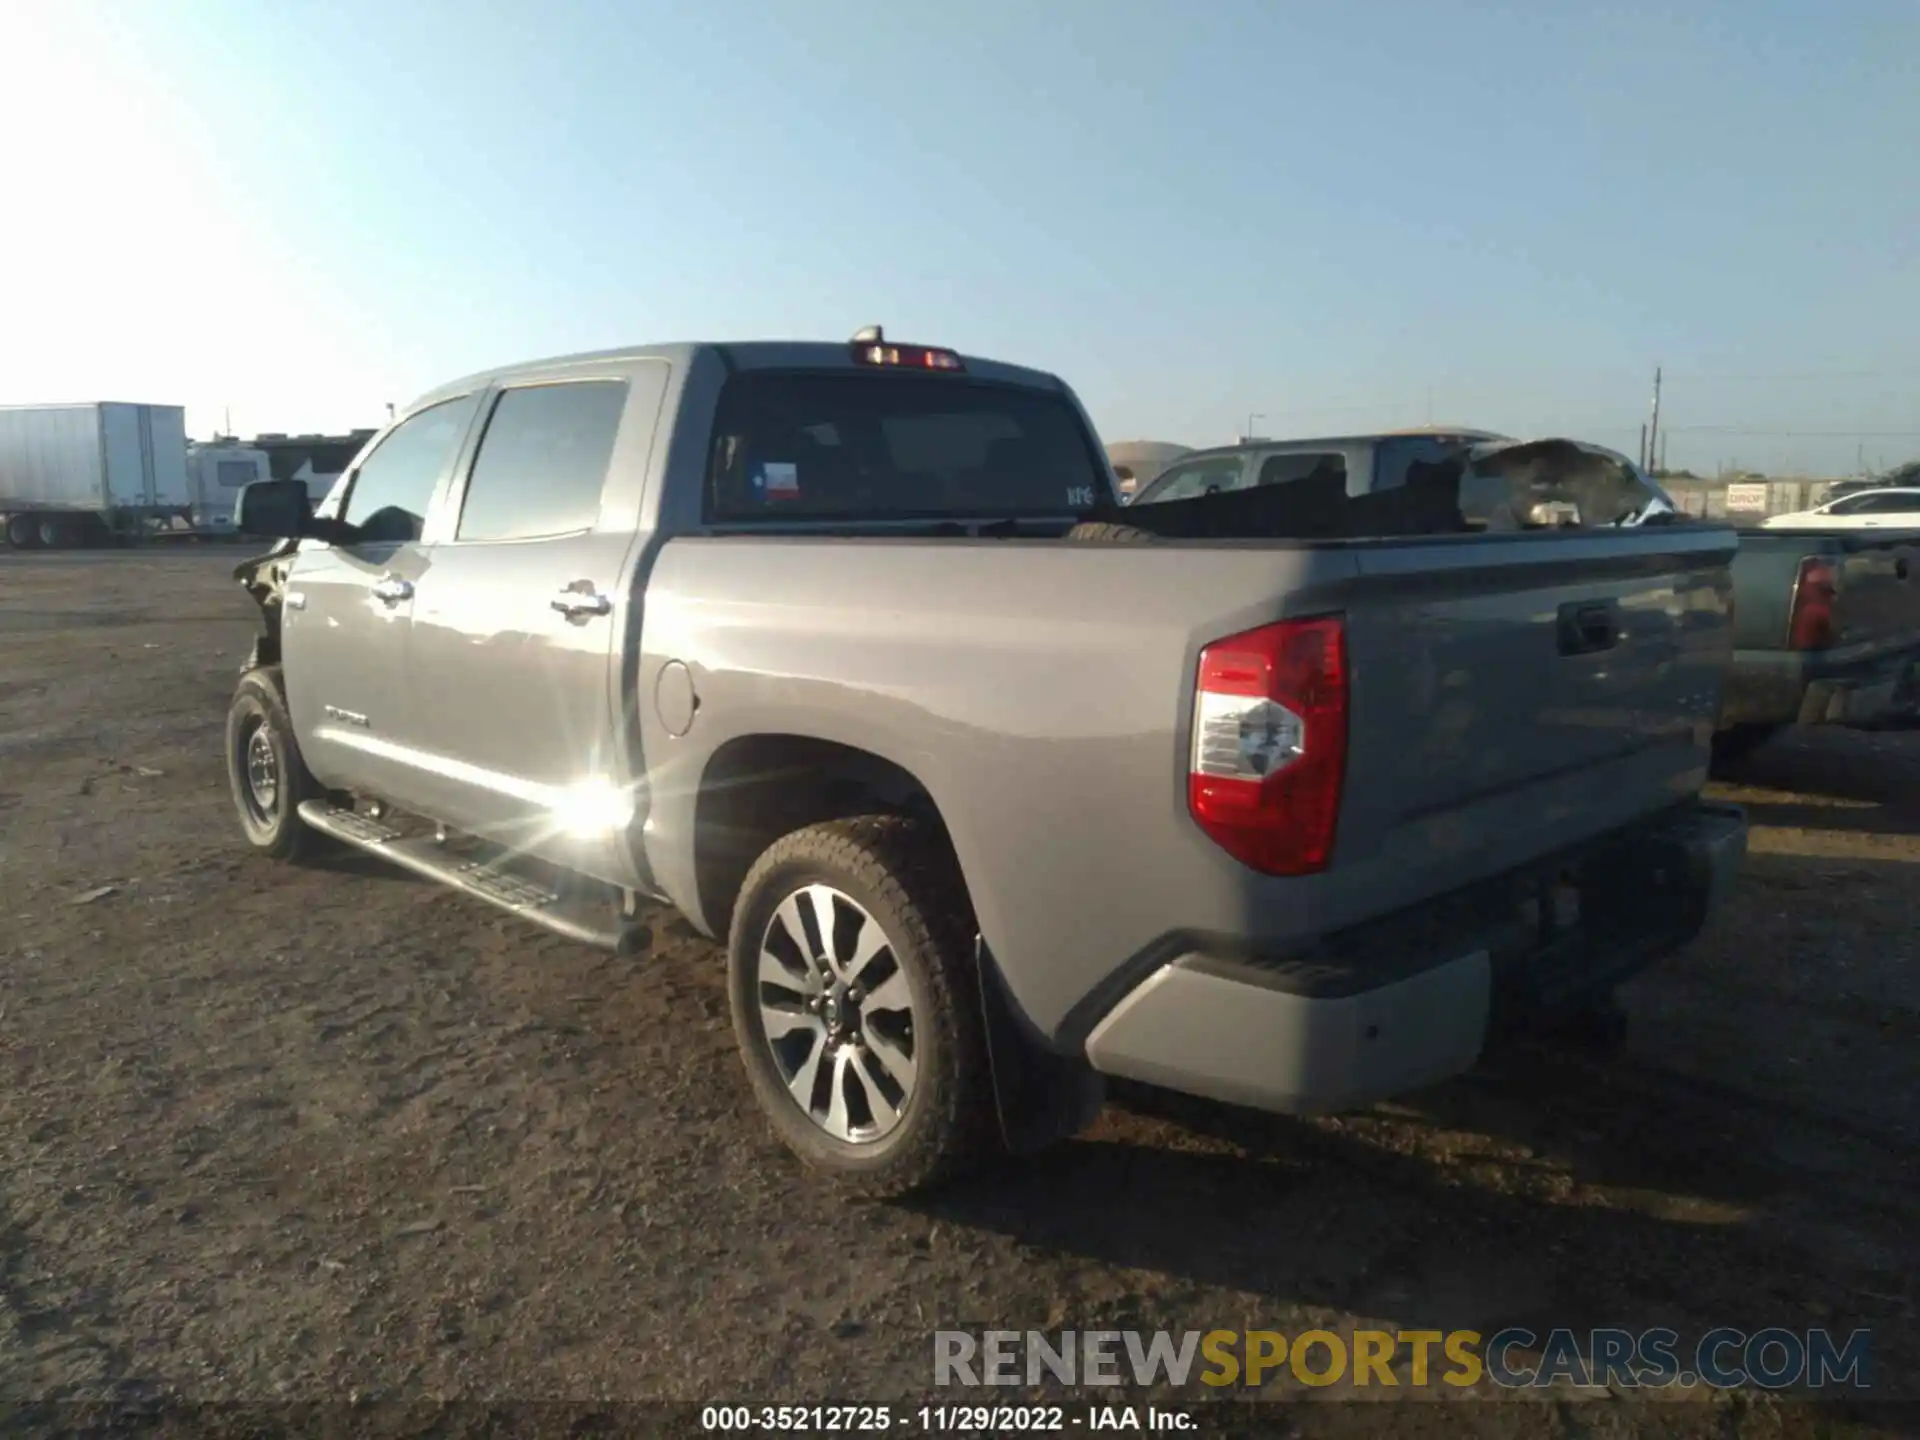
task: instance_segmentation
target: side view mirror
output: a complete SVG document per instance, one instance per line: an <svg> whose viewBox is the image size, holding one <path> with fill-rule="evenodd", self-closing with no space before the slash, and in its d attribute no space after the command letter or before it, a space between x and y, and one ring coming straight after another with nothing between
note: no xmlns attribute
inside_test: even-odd
<svg viewBox="0 0 1920 1440"><path fill-rule="evenodd" d="M235 509L235 528L245 534L276 538L300 538L311 533L311 507L307 487L302 480L266 480L250 483L241 489Z"/></svg>

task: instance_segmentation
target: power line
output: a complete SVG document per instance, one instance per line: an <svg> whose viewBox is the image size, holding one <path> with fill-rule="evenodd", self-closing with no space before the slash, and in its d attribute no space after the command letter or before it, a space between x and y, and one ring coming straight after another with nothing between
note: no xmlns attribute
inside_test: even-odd
<svg viewBox="0 0 1920 1440"><path fill-rule="evenodd" d="M1565 393L1566 386L1587 390L1600 383L1644 384L1644 377L1623 372L1591 372L1565 371L1559 384L1535 384L1518 386L1467 376L1447 376L1440 382L1427 382L1430 389L1475 395L1482 394L1504 401ZM1680 371L1672 377L1681 382L1803 382L1813 380L1907 379L1920 378L1920 369L1892 369L1847 371L1812 371L1787 373L1721 374ZM1282 407L1275 415L1310 413L1359 413L1379 407L1382 402L1365 405L1313 405Z"/></svg>
<svg viewBox="0 0 1920 1440"><path fill-rule="evenodd" d="M1670 424L1662 422L1660 434L1708 434L1765 438L1843 439L1920 439L1920 430L1821 429L1817 430L1705 424ZM1376 406L1319 408L1269 412L1267 417L1324 415L1377 414L1397 408L1410 408L1407 401L1397 407L1390 403ZM1604 423L1563 424L1555 428L1569 433L1627 435L1636 434L1636 427L1609 421Z"/></svg>
<svg viewBox="0 0 1920 1440"><path fill-rule="evenodd" d="M1739 426L1677 425L1664 427L1666 433L1703 433L1778 438L1839 439L1865 439L1920 438L1920 431L1819 430L1768 429Z"/></svg>
<svg viewBox="0 0 1920 1440"><path fill-rule="evenodd" d="M1779 381L1803 381L1825 379L1909 378L1920 374L1920 370L1906 369L1849 371L1820 371L1767 374L1708 374L1679 371L1675 378L1685 381L1729 381L1752 382Z"/></svg>

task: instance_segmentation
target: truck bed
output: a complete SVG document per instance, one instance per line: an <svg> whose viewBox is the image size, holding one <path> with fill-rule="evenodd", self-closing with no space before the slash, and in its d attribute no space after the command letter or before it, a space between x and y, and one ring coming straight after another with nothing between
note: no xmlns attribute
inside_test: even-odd
<svg viewBox="0 0 1920 1440"><path fill-rule="evenodd" d="M1698 793L1729 648L1730 529L1663 525L1643 529L1302 542L1201 540L1109 545L1023 540L697 535L666 541L647 579L637 694L652 695L664 666L684 663L698 682L702 719L691 747L641 711L647 764L685 779L656 789L646 827L648 857L670 895L698 895L688 867L700 773L730 741L784 728L883 755L924 784L948 824L982 928L1024 1011L1049 1032L1119 964L1191 934L1234 934L1271 953L1488 877L1664 810ZM1351 672L1348 763L1331 866L1322 874L1273 879L1246 868L1208 840L1186 813L1194 679L1202 646L1285 617L1343 615ZM1580 618L1608 617L1613 639L1580 632Z"/></svg>

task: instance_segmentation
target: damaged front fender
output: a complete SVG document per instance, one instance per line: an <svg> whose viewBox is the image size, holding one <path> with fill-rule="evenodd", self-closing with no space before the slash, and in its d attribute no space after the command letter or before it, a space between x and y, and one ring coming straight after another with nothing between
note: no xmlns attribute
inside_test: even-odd
<svg viewBox="0 0 1920 1440"><path fill-rule="evenodd" d="M257 637L242 668L242 672L280 663L281 620L286 580L299 545L297 540L287 539L278 542L266 553L237 565L232 574L259 607L263 618L263 633Z"/></svg>

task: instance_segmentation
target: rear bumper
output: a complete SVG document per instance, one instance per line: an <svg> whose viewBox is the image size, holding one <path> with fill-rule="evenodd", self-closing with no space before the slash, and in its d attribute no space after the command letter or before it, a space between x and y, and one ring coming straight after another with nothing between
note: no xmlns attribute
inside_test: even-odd
<svg viewBox="0 0 1920 1440"><path fill-rule="evenodd" d="M1746 819L1738 807L1701 803L1333 938L1312 955L1271 960L1188 952L1157 968L1110 1010L1087 1037L1087 1057L1100 1072L1258 1108L1294 1113L1332 1113L1404 1093L1470 1068L1491 1039L1571 1011L1697 935L1733 884L1746 847ZM1570 880L1582 894L1581 917L1557 928L1551 919L1553 885Z"/></svg>
<svg viewBox="0 0 1920 1440"><path fill-rule="evenodd" d="M1736 724L1867 725L1876 724L1920 706L1920 645L1896 650L1863 653L1833 652L1737 651L1725 679L1719 726L1723 729Z"/></svg>

